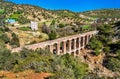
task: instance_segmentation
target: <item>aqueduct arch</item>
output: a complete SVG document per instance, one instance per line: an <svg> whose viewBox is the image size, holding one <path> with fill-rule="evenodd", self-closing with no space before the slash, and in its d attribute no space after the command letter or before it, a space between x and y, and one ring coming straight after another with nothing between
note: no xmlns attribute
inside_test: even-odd
<svg viewBox="0 0 120 79"><path fill-rule="evenodd" d="M51 52L58 55L62 55L67 53L71 54L75 56L77 56L81 50L82 49L87 45L89 41L92 36L97 34L99 32L97 31L92 31L90 32L89 32L81 34L74 35L66 37L60 38L53 40L39 43L30 45L24 46L25 48L34 50L38 48L40 48L45 49L43 48L50 50L50 52ZM20 52L18 51L22 50L23 47L21 47L17 48L11 49L12 52Z"/></svg>

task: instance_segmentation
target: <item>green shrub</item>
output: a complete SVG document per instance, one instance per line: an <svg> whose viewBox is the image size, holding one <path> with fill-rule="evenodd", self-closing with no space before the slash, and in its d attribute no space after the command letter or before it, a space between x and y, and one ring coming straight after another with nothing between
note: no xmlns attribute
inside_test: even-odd
<svg viewBox="0 0 120 79"><path fill-rule="evenodd" d="M31 31L31 28L29 27L21 27L20 30L25 31Z"/></svg>
<svg viewBox="0 0 120 79"><path fill-rule="evenodd" d="M60 23L58 27L62 28L66 26L62 23L61 24Z"/></svg>
<svg viewBox="0 0 120 79"><path fill-rule="evenodd" d="M109 58L105 64L105 68L106 67L111 70L114 71L119 71L120 73L120 60L119 60L115 58Z"/></svg>
<svg viewBox="0 0 120 79"><path fill-rule="evenodd" d="M12 39L10 41L10 45L13 47L19 47L20 46L19 41L19 40L18 36L14 33L12 33Z"/></svg>
<svg viewBox="0 0 120 79"><path fill-rule="evenodd" d="M15 58L13 54L11 54L10 50L6 49L7 48L3 48L1 49L0 50L0 70L12 70L14 67L16 63L16 58L15 60L16 56Z"/></svg>
<svg viewBox="0 0 120 79"><path fill-rule="evenodd" d="M57 38L57 33L55 32L51 32L49 35L49 39L52 40Z"/></svg>
<svg viewBox="0 0 120 79"><path fill-rule="evenodd" d="M102 42L95 37L93 37L90 42L89 45L91 49L95 50L95 55L99 55L101 50L102 50L103 45Z"/></svg>
<svg viewBox="0 0 120 79"><path fill-rule="evenodd" d="M87 25L83 26L82 27L83 30L87 30L91 28L91 26Z"/></svg>

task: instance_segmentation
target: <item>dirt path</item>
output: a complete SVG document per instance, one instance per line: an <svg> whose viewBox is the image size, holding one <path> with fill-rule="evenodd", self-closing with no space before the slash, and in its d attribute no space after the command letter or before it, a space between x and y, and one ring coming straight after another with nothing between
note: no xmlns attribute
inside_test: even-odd
<svg viewBox="0 0 120 79"><path fill-rule="evenodd" d="M11 72L3 71L0 72L0 79L42 79L46 78L50 76L52 76L52 74L50 73L43 73L45 72L40 73L36 73L31 70L27 70L27 71L16 73Z"/></svg>

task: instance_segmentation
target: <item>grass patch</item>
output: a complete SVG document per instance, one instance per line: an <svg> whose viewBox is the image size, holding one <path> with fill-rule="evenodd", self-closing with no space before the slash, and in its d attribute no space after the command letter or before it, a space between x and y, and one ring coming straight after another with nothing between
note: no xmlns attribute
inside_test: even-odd
<svg viewBox="0 0 120 79"><path fill-rule="evenodd" d="M85 29L90 29L92 27L88 25L84 25L83 27L82 25L82 29L87 30Z"/></svg>
<svg viewBox="0 0 120 79"><path fill-rule="evenodd" d="M0 9L0 13L3 13L6 12L2 9Z"/></svg>
<svg viewBox="0 0 120 79"><path fill-rule="evenodd" d="M9 17L12 19L18 20L20 15L21 14L14 14Z"/></svg>
<svg viewBox="0 0 120 79"><path fill-rule="evenodd" d="M31 28L29 27L21 27L20 30L25 31L31 31Z"/></svg>

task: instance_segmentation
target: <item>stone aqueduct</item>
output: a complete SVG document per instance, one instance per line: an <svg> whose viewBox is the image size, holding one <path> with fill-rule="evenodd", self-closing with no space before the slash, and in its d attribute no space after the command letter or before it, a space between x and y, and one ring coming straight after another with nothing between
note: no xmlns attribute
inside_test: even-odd
<svg viewBox="0 0 120 79"><path fill-rule="evenodd" d="M30 45L24 46L24 48L35 50L40 48L45 49L51 50L49 51L51 52L58 55L62 55L67 53L72 54L75 56L76 56L80 53L81 49L83 49L88 43L91 37L97 34L99 32L97 31L91 31L86 33L74 35L61 38L60 38L53 40L39 43ZM11 49L12 52L20 52L18 51L22 50L23 47L19 47L17 48Z"/></svg>

